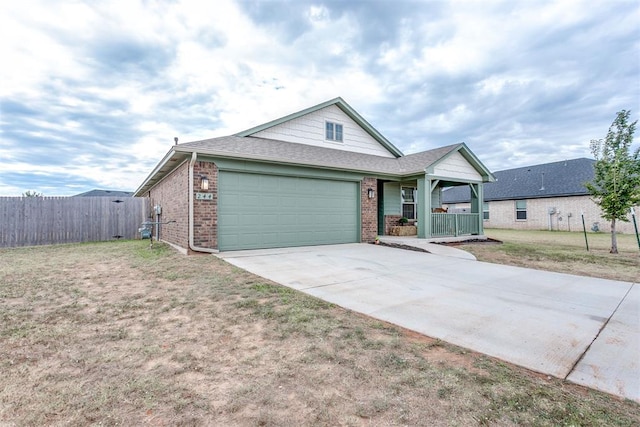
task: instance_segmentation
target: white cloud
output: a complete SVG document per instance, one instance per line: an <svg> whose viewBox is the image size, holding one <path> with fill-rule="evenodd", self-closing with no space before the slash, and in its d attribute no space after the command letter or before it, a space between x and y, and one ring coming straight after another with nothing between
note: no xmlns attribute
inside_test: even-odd
<svg viewBox="0 0 640 427"><path fill-rule="evenodd" d="M307 15L308 20L316 27L325 27L330 21L330 11L326 7L322 5L318 6L314 5L311 5L308 10Z"/></svg>
<svg viewBox="0 0 640 427"><path fill-rule="evenodd" d="M174 135L182 142L232 134L340 95L404 152L413 152L464 140L489 167L495 169L588 155L588 140L604 136L616 112L623 108L640 111L637 52L640 33L637 24L640 8L635 1L569 1L515 2L510 1L374 2L329 2L299 1L293 3L181 0L176 1L110 0L106 1L8 2L0 16L0 55L7 60L0 71L0 153L3 163L0 173L0 194L21 194L33 168L24 158L38 158L37 172L53 179L47 194L77 194L78 185L105 186L127 189L135 188L172 145Z"/></svg>

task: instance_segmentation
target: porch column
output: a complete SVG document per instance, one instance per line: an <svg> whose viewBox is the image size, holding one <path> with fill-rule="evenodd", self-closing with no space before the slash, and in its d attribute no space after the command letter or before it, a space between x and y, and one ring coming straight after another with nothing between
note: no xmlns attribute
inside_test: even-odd
<svg viewBox="0 0 640 427"><path fill-rule="evenodd" d="M484 223L483 214L484 196L483 191L483 183L479 183L478 185L477 183L478 188L479 208L479 235L484 235L484 231L483 226Z"/></svg>
<svg viewBox="0 0 640 427"><path fill-rule="evenodd" d="M479 235L484 235L483 228L483 184L481 183L474 184L470 183L471 191L471 213L478 213L478 225Z"/></svg>
<svg viewBox="0 0 640 427"><path fill-rule="evenodd" d="M431 193L432 181L424 176L417 179L417 217L418 221L417 234L417 238L427 238L431 237Z"/></svg>

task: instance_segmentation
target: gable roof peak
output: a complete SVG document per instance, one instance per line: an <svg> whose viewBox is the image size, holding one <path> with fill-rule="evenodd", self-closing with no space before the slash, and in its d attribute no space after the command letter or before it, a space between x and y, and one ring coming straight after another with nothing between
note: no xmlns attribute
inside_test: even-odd
<svg viewBox="0 0 640 427"><path fill-rule="evenodd" d="M362 128L366 132L392 154L396 157L402 157L404 154L370 124L341 97L337 97L316 105L257 126L234 134L234 136L243 137L247 137L264 130L320 110L330 106L335 105Z"/></svg>

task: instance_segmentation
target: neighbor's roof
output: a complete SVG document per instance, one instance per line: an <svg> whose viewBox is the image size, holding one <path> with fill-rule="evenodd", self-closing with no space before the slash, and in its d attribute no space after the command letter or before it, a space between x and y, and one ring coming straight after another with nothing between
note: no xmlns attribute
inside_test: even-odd
<svg viewBox="0 0 640 427"><path fill-rule="evenodd" d="M558 197L582 195L589 194L583 183L593 181L595 160L584 158L570 160L523 167L495 172L496 182L484 184L484 201L490 201ZM465 187L453 187L443 192L443 203L461 203L470 201L469 190Z"/></svg>
<svg viewBox="0 0 640 427"><path fill-rule="evenodd" d="M72 196L73 197L131 197L135 194L132 192L123 191L115 190L106 190L94 189L89 191Z"/></svg>
<svg viewBox="0 0 640 427"><path fill-rule="evenodd" d="M195 152L200 156L220 158L250 160L262 162L302 166L367 173L392 177L401 177L422 174L430 167L455 152L460 152L466 156L474 157L464 143L455 144L397 158L392 158L316 146L255 137L227 136L175 145L136 191L134 195L141 195L162 179L166 175ZM488 179L493 179L491 173L479 162L473 166L479 168Z"/></svg>
<svg viewBox="0 0 640 427"><path fill-rule="evenodd" d="M256 133L272 127L309 114L327 107L333 105L337 106L341 110L379 143L383 146L396 157L403 156L403 153L389 141L339 96L333 99L297 112L235 134L235 136L239 136L243 137L252 136Z"/></svg>

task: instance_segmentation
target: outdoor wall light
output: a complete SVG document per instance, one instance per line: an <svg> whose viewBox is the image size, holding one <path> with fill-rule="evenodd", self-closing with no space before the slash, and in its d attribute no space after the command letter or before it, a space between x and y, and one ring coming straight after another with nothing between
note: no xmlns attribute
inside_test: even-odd
<svg viewBox="0 0 640 427"><path fill-rule="evenodd" d="M201 181L201 189L204 190L208 190L209 188L209 182L208 178L204 175L200 175Z"/></svg>
<svg viewBox="0 0 640 427"><path fill-rule="evenodd" d="M369 199L373 199L375 196L375 191L371 188L369 188L368 191L368 197Z"/></svg>

